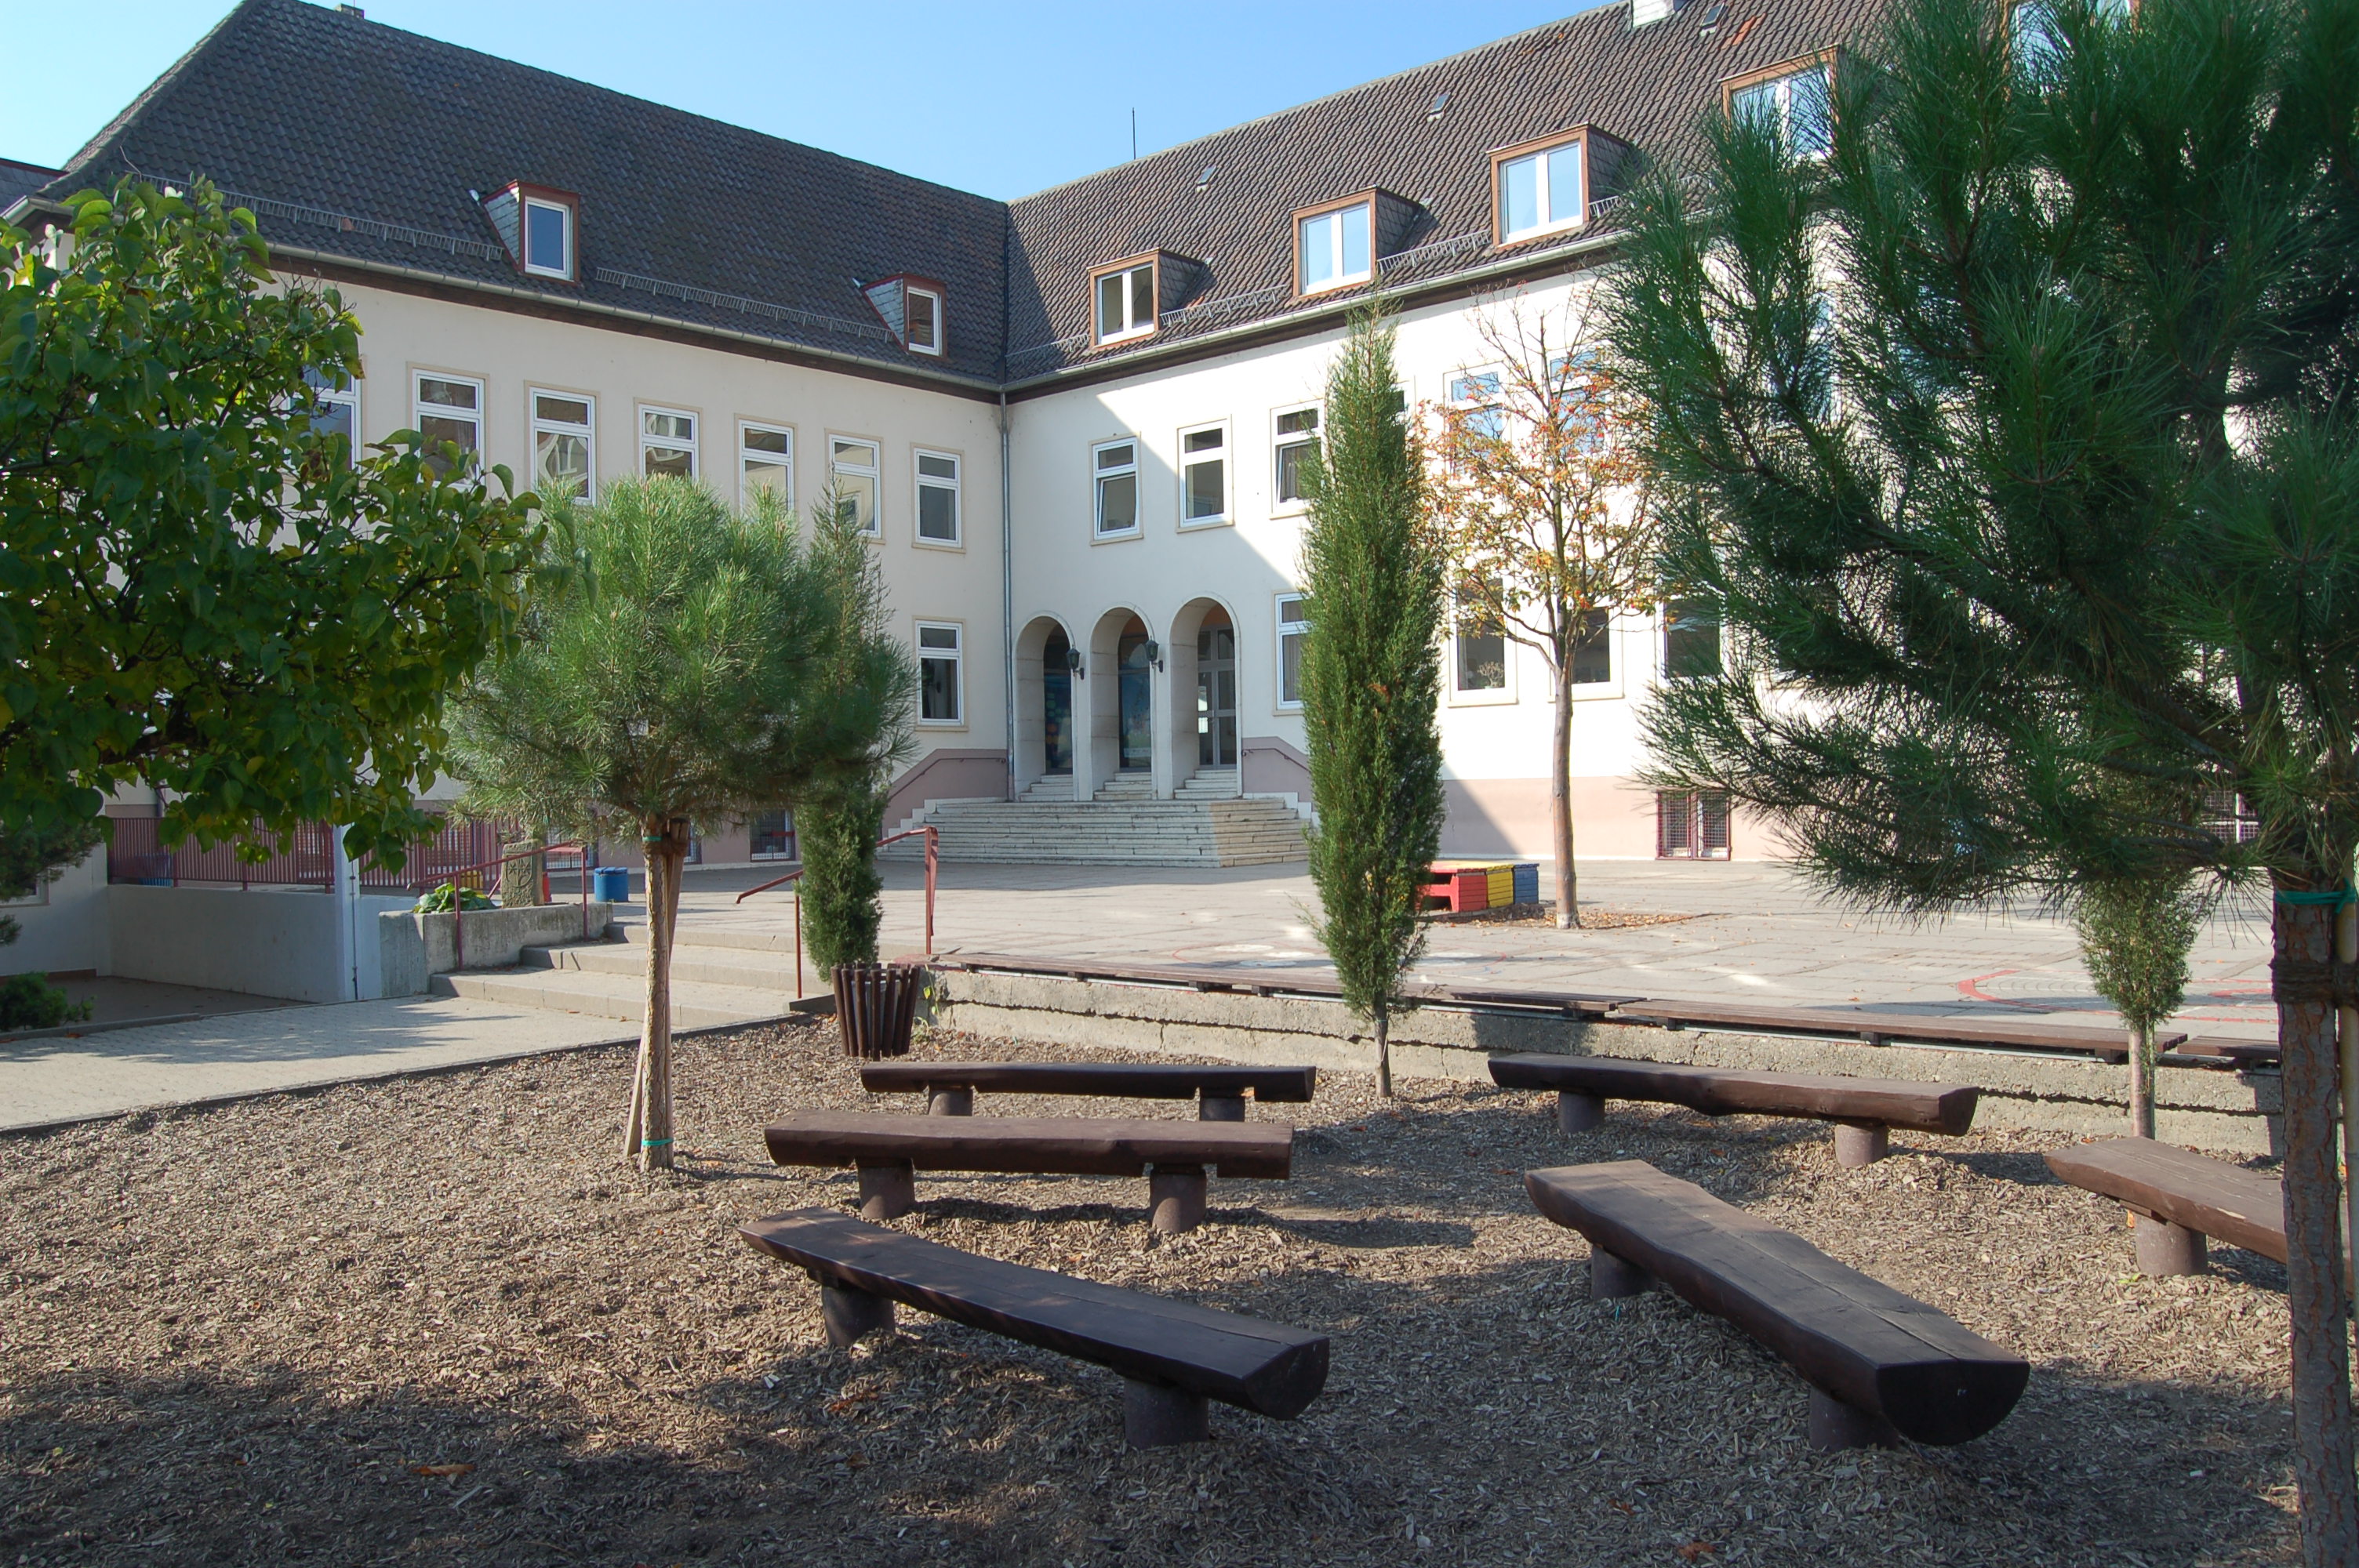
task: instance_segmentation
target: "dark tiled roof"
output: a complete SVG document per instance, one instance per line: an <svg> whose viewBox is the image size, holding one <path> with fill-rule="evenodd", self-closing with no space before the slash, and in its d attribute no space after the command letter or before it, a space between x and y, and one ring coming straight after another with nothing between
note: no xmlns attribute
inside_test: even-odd
<svg viewBox="0 0 2359 1568"><path fill-rule="evenodd" d="M295 0L246 0L75 157L48 189L55 196L131 170L174 181L202 174L255 207L265 237L274 243L706 324L930 373L937 367L995 384L1000 365L1006 209L1000 203ZM510 265L469 189L489 194L520 178L582 197L581 286L524 276ZM940 278L949 288L947 358L908 355L891 340L856 285L900 271Z"/></svg>
<svg viewBox="0 0 2359 1568"><path fill-rule="evenodd" d="M0 157L0 213L5 213L17 200L37 190L55 178L58 170Z"/></svg>
<svg viewBox="0 0 2359 1568"><path fill-rule="evenodd" d="M1734 0L1708 36L1706 0L1694 0L1676 16L1634 30L1626 4L1614 4L1192 142L1012 203L1019 268L1010 281L1009 379L1018 382L1089 358L1087 276L1094 265L1159 247L1207 264L1181 330L1235 324L1282 314L1292 307L1291 212L1375 187L1406 197L1425 210L1406 243L1418 250L1385 272L1388 285L1449 275L1494 259L1488 152L1588 123L1673 162L1693 152L1696 124L1726 78L1808 53L1852 36L1876 10L1875 0ZM1438 119L1428 120L1438 94L1451 94ZM1201 192L1196 187L1207 167L1216 171Z"/></svg>

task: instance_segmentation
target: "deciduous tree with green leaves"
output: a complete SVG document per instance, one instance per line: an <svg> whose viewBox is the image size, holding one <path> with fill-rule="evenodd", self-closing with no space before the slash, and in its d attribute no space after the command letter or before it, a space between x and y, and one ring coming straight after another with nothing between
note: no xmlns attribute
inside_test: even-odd
<svg viewBox="0 0 2359 1568"><path fill-rule="evenodd" d="M427 823L411 793L440 770L444 697L513 634L537 524L504 470L485 474L445 452L436 464L413 431L359 454L315 420L315 381L341 386L359 373L358 326L334 292L274 276L252 218L201 182L182 196L129 180L72 200L70 227L38 239L0 225L0 823L9 833L52 834L93 818L115 786L134 783L163 791L167 842L324 821L347 825L346 847L398 863L402 844Z"/></svg>
<svg viewBox="0 0 2359 1568"><path fill-rule="evenodd" d="M1302 575L1310 628L1303 645L1300 681L1316 823L1309 835L1309 868L1320 899L1313 929L1334 964L1346 1004L1373 1023L1380 1093L1392 1095L1388 1032L1404 978L1424 948L1421 895L1440 839L1446 810L1438 723L1444 566L1425 520L1423 461L1397 392L1390 323L1372 310L1356 317L1327 380L1321 458L1313 467L1302 546Z"/></svg>
<svg viewBox="0 0 2359 1568"><path fill-rule="evenodd" d="M2272 0L2174 0L2127 13L2090 0L1902 0L1836 73L1825 157L1798 157L1777 122L1712 123L1700 164L1647 181L1624 208L1632 230L1612 328L1617 367L1650 404L1647 452L1669 506L1668 579L1698 584L1741 635L1725 676L1674 683L1647 719L1658 783L1720 790L1776 818L1804 866L1835 892L1876 907L1937 911L2031 891L2069 907L2079 888L2256 876L2273 891L2297 1479L2306 1563L2359 1564L2337 1162L2337 1002L2359 1000L2334 934L2359 837L2359 6ZM2257 838L2209 830L2170 803L2234 790L2258 817Z"/></svg>
<svg viewBox="0 0 2359 1568"><path fill-rule="evenodd" d="M807 546L782 508L766 495L748 514L733 513L699 484L667 479L612 483L595 504L555 507L518 646L478 675L455 708L452 731L457 774L466 782L468 808L592 835L619 823L637 831L646 856L649 935L645 1017L625 1152L650 1170L672 1165L670 966L682 877L692 827L776 806L875 754L896 712L906 712L916 676L907 651L890 643L847 645L846 587L869 569L866 543L843 524L825 524Z"/></svg>

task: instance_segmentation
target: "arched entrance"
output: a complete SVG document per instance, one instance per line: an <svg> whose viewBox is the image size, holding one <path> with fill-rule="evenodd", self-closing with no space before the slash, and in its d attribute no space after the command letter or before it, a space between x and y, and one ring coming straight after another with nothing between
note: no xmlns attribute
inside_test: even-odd
<svg viewBox="0 0 2359 1568"><path fill-rule="evenodd" d="M1241 688L1240 647L1234 619L1226 605L1207 597L1182 604L1171 622L1169 734L1173 786L1190 786L1190 795L1235 794L1240 742L1239 693Z"/></svg>
<svg viewBox="0 0 2359 1568"><path fill-rule="evenodd" d="M1087 705L1089 742L1076 760L1077 795L1086 796L1120 779L1126 792L1149 790L1155 755L1154 680L1162 654L1142 616L1134 611L1119 607L1103 614L1093 629L1075 699Z"/></svg>
<svg viewBox="0 0 2359 1568"><path fill-rule="evenodd" d="M1038 616L1025 625L1016 641L1016 733L1014 738L1016 789L1020 795L1049 780L1041 794L1060 798L1072 795L1076 743L1074 697L1079 686L1071 641L1063 624L1051 616Z"/></svg>
<svg viewBox="0 0 2359 1568"><path fill-rule="evenodd" d="M1117 640L1118 693L1118 773L1148 773L1153 766L1151 643L1143 623L1134 617Z"/></svg>
<svg viewBox="0 0 2359 1568"><path fill-rule="evenodd" d="M1043 643L1041 709L1044 775L1071 775L1073 765L1071 645L1060 627L1050 633Z"/></svg>

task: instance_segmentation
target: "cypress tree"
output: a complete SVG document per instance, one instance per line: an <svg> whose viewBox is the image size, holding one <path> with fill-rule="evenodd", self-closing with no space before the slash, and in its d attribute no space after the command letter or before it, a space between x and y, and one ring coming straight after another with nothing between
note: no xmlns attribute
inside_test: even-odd
<svg viewBox="0 0 2359 1568"><path fill-rule="evenodd" d="M1374 310L1357 318L1327 381L1322 450L1309 485L1310 514L1302 543L1302 578L1311 625L1303 647L1300 680L1317 825L1309 835L1309 867L1321 903L1313 928L1334 965L1346 1004L1374 1028L1380 1093L1392 1095L1388 1033L1402 979L1424 949L1421 892L1439 846L1445 808L1438 722L1444 568L1422 521L1423 469L1396 383L1391 325Z"/></svg>

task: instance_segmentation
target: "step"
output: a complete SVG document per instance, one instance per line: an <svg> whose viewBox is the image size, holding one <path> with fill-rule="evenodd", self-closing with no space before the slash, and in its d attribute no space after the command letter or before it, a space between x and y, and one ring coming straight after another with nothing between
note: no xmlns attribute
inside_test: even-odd
<svg viewBox="0 0 2359 1568"><path fill-rule="evenodd" d="M430 994L465 998L636 1023L644 1020L645 978L545 968L462 971L431 977ZM709 1027L785 1014L794 1000L791 987L777 990L675 982L672 1000L672 1024L675 1029Z"/></svg>
<svg viewBox="0 0 2359 1568"><path fill-rule="evenodd" d="M790 964L797 942L790 928L775 931L761 928L706 925L686 917L675 924L675 948L692 946L726 948L784 954ZM617 922L614 925L621 939L621 944L642 949L648 942L651 935L644 922ZM782 921L791 922L790 901L781 901L772 906Z"/></svg>
<svg viewBox="0 0 2359 1568"><path fill-rule="evenodd" d="M674 984L692 983L762 990L792 989L795 980L793 953L716 947L680 942L675 944L671 970ZM643 985L648 954L645 945L625 943L551 948L525 948L518 968L637 978Z"/></svg>

